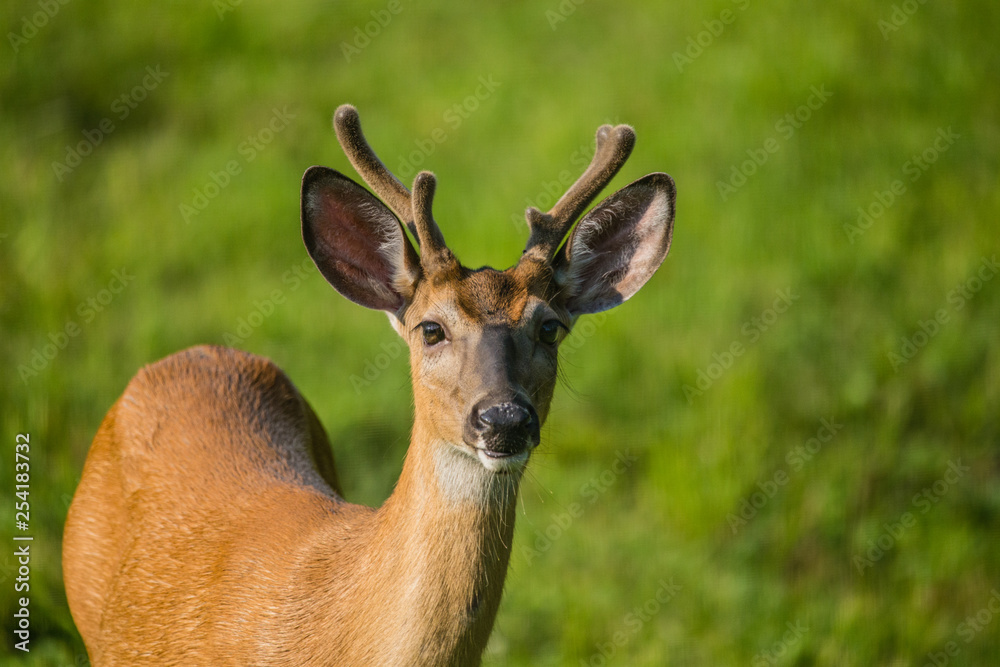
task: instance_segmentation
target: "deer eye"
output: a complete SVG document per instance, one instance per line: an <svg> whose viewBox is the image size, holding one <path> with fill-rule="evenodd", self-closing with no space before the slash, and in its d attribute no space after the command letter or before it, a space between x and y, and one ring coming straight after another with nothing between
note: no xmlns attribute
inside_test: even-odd
<svg viewBox="0 0 1000 667"><path fill-rule="evenodd" d="M444 341L446 337L443 327L438 323L430 321L424 321L419 325L422 330L423 342L428 346L432 346Z"/></svg>
<svg viewBox="0 0 1000 667"><path fill-rule="evenodd" d="M558 341L560 329L566 327L558 320L553 320L555 319L544 322L540 327L538 337L539 341L547 345L553 345Z"/></svg>

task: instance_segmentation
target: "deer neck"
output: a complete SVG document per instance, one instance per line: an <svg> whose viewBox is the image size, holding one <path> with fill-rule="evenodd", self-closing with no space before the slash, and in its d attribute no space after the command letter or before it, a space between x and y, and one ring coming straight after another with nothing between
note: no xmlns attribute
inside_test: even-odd
<svg viewBox="0 0 1000 667"><path fill-rule="evenodd" d="M379 578L385 587L381 602L397 610L395 617L406 629L398 635L407 637L400 664L412 658L421 664L477 664L490 633L501 596L510 554L520 473L497 474L486 470L477 459L434 437L418 418L401 476L393 493L376 515L372 559L383 572Z"/></svg>

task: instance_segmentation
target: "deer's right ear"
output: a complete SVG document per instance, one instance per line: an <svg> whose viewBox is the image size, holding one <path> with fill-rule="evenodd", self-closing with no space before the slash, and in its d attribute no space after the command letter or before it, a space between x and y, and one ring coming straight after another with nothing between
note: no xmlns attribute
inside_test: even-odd
<svg viewBox="0 0 1000 667"><path fill-rule="evenodd" d="M303 176L301 199L301 219L303 240L309 254L322 274L338 292L355 303L373 309L395 312L411 299L420 276L419 257L407 238L399 221L385 205L363 187L336 171L325 167L313 166Z"/></svg>

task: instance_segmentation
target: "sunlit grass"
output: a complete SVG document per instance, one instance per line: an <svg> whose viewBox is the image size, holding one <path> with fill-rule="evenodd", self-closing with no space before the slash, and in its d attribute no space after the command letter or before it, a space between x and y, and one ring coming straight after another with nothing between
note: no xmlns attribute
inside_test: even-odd
<svg viewBox="0 0 1000 667"><path fill-rule="evenodd" d="M517 3L494 7L409 2L347 63L342 47L379 7L314 4L273 7L242 3L220 17L210 4L151 6L104 3L68 3L5 59L0 100L0 269L5 457L11 461L16 432L32 436L32 652L6 651L20 664L85 664L62 590L58 549L66 508L100 418L140 366L191 344L230 342L277 360L311 402L329 430L349 500L377 505L390 493L407 443L411 414L408 368L403 353L363 384L366 367L398 341L382 316L349 304L309 268L298 231L298 187L304 168L323 163L353 175L329 127L332 111L343 101L357 104L368 136L393 170L420 160L440 178L434 211L450 244L467 264L507 266L516 260L527 234L521 212L567 170L577 174L599 123L634 124L638 145L611 190L654 170L672 173L680 191L673 250L659 273L634 299L591 325L563 361L563 379L522 496L508 585L486 664L602 664L691 664L922 664L954 641L948 664L985 664L1000 651L999 618L970 634L962 622L986 608L1000 583L999 386L996 318L1000 308L996 231L1000 145L994 5L922 5L886 38L878 25L894 8L851 2L817 8L793 3L581 4L555 24L545 12L562 6ZM4 637L12 637L15 602L9 557L0 557ZM924 510L913 498L938 483L957 460L970 469ZM68 173L53 167L94 134L106 117L115 125ZM122 119L119 104L157 65L166 73ZM680 587L655 613L628 617L656 595L663 581ZM16 34L39 7L27 1L3 10ZM674 58L691 38L706 44L680 72ZM804 459L825 419L842 426ZM958 135L914 171L913 163L949 131ZM701 35L726 9L735 17L717 34ZM636 459L623 474L606 474L624 451ZM106 299L115 270L135 277ZM287 122L265 133L277 110L287 110ZM786 116L808 107L792 133ZM4 502L3 525L13 526L12 504ZM901 532L894 528L907 511L915 520ZM438 127L447 139L426 143Z"/></svg>

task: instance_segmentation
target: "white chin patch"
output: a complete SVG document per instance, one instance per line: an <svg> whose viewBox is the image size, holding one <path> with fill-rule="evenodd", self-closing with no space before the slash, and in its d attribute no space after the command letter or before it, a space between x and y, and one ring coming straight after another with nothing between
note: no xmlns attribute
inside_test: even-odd
<svg viewBox="0 0 1000 667"><path fill-rule="evenodd" d="M530 450L512 456L492 457L483 449L439 441L434 457L438 484L445 497L453 502L472 503L482 505L504 501L516 496L516 491L522 473L530 456Z"/></svg>
<svg viewBox="0 0 1000 667"><path fill-rule="evenodd" d="M502 472L522 469L526 464L530 455L530 449L516 455L493 456L484 449L476 448L476 455L484 467L491 472Z"/></svg>

